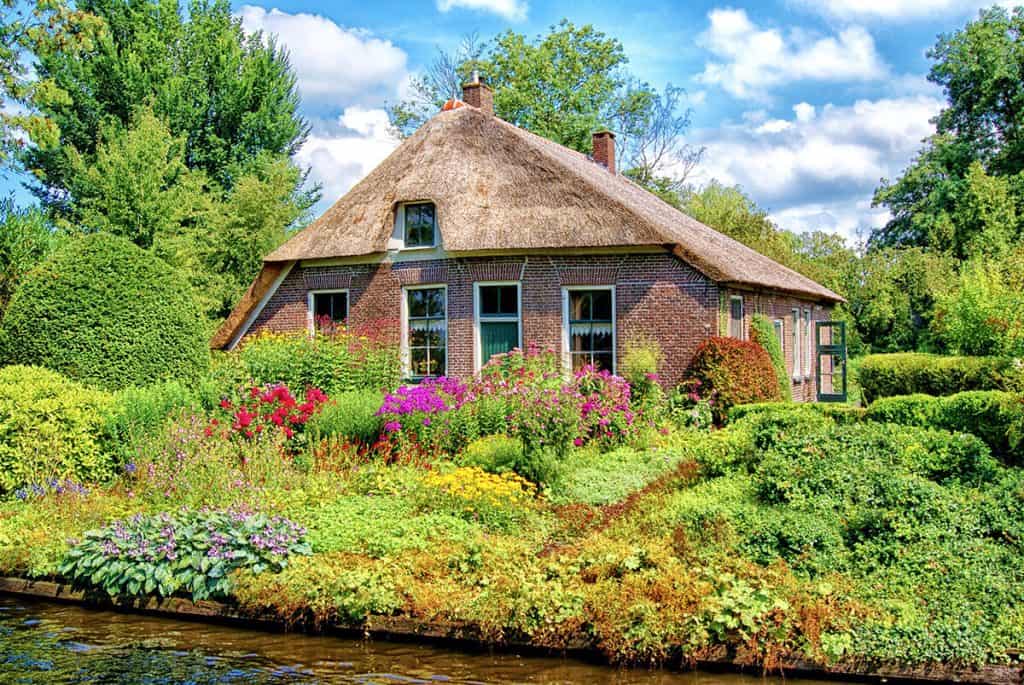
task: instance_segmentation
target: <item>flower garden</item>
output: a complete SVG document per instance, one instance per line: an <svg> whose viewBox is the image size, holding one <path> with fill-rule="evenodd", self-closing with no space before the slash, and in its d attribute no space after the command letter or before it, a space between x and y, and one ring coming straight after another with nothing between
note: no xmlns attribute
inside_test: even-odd
<svg viewBox="0 0 1024 685"><path fill-rule="evenodd" d="M727 651L742 661L770 668L792 658L816 663L981 664L1016 662L1024 633L1024 475L1020 472L1024 409L1012 366L992 376L1001 387L974 387L947 397L894 397L902 372L885 359L864 364L870 407L782 403L768 350L714 338L685 388L666 391L657 382L658 351L640 342L626 350L619 377L589 368L566 377L552 351L529 349L493 359L475 379L400 383L397 354L391 343L340 330L314 337L265 335L213 360L210 371L193 384L169 381L107 392L32 366L0 368L0 574L68 582L98 598L128 600L152 596L219 600L254 615L273 615L291 627L358 626L374 616L401 616L420 625L465 624L490 643L523 642L554 649L583 644L623 664L693 663Z"/></svg>

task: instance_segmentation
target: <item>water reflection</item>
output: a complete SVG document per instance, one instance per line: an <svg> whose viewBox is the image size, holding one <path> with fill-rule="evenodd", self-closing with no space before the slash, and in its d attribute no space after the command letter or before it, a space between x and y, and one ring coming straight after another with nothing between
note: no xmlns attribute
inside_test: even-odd
<svg viewBox="0 0 1024 685"><path fill-rule="evenodd" d="M424 645L264 632L216 625L87 609L77 606L0 596L0 683L141 683L145 684L284 683L346 683L365 684L436 683L611 683L625 685L748 685L779 680L729 675L614 669L569 659L463 652Z"/></svg>

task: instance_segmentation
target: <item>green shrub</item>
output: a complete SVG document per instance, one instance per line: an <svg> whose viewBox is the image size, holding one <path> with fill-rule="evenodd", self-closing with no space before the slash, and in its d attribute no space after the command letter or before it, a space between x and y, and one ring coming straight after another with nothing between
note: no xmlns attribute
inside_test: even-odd
<svg viewBox="0 0 1024 685"><path fill-rule="evenodd" d="M871 402L884 397L921 393L935 396L949 395L970 390L1013 390L1024 389L1024 373L1019 360L997 357L955 357L916 353L896 353L867 356L860 361L857 373L865 402Z"/></svg>
<svg viewBox="0 0 1024 685"><path fill-rule="evenodd" d="M304 332L288 334L265 333L247 340L235 354L248 379L259 385L271 383L282 383L297 390L315 386L330 395L360 390L388 391L398 386L401 377L398 349L396 345L339 330L329 334L321 332L312 337Z"/></svg>
<svg viewBox="0 0 1024 685"><path fill-rule="evenodd" d="M383 425L382 417L376 415L382 404L382 394L373 390L363 390L341 393L332 397L308 422L307 432L315 442L325 438L340 438L353 444L370 445L374 444L380 436Z"/></svg>
<svg viewBox="0 0 1024 685"><path fill-rule="evenodd" d="M115 463L102 451L101 437L105 416L113 399L104 391L86 387L47 369L21 366L10 366L0 369L0 493L8 494L24 485L45 483L53 479L93 483L109 479L116 471Z"/></svg>
<svg viewBox="0 0 1024 685"><path fill-rule="evenodd" d="M969 391L945 397L935 397L921 394L890 397L878 400L867 409L866 418L873 421L936 428L952 431L969 433L983 440L994 453L1017 465L1024 465L1024 445L1015 439L1015 429L1024 419L1024 404L1019 396L1009 393L997 391Z"/></svg>
<svg viewBox="0 0 1024 685"><path fill-rule="evenodd" d="M524 457L523 445L520 440L501 434L495 434L476 439L467 446L460 456L459 463L466 466L475 466L492 473L500 473L506 471L518 471L517 467L521 467Z"/></svg>
<svg viewBox="0 0 1024 685"><path fill-rule="evenodd" d="M890 479L902 472L940 484L962 484L979 485L993 480L998 472L998 465L983 442L969 434L951 434L945 431L867 422L855 426L828 427L815 431L797 431L782 435L767 448L755 474L756 489L760 500L772 504L787 504L800 508L829 507L845 501L874 506L889 498Z"/></svg>
<svg viewBox="0 0 1024 685"><path fill-rule="evenodd" d="M728 422L732 423L752 414L764 413L793 412L800 412L811 410L831 419L841 425L848 425L859 421L865 418L866 412L863 408L843 404L831 403L766 402L741 405L731 408L728 413Z"/></svg>
<svg viewBox="0 0 1024 685"><path fill-rule="evenodd" d="M166 379L195 380L209 365L208 332L187 282L161 259L123 239L107 234L93 234L67 242L21 280L2 322L4 348L1 354L9 363L40 366L57 371L73 379L112 390Z"/></svg>
<svg viewBox="0 0 1024 685"><path fill-rule="evenodd" d="M115 459L118 464L125 464L139 457L143 449L164 437L165 425L171 415L180 413L183 409L200 407L200 402L192 390L180 381L166 381L141 388L129 387L117 393L105 418L103 431L104 447Z"/></svg>
<svg viewBox="0 0 1024 685"><path fill-rule="evenodd" d="M780 398L785 401L790 401L792 397L791 379L788 373L782 348L774 329L773 323L763 314L755 314L751 321L751 336L752 340L762 346L769 353L779 386Z"/></svg>
<svg viewBox="0 0 1024 685"><path fill-rule="evenodd" d="M641 411L649 418L654 418L661 406L664 395L657 375L663 360L661 348L656 341L642 338L636 338L627 342L621 365L621 375L629 382L631 390L631 405L636 409Z"/></svg>
<svg viewBox="0 0 1024 685"><path fill-rule="evenodd" d="M775 401L780 399L779 386L769 353L757 343L722 337L711 337L700 344L686 373L687 380L685 384L704 398L713 397L716 419L722 420L730 408L736 405L754 402Z"/></svg>
<svg viewBox="0 0 1024 685"><path fill-rule="evenodd" d="M875 401L867 409L865 415L866 419L878 422L927 427L936 425L938 402L935 396L919 394L887 397Z"/></svg>

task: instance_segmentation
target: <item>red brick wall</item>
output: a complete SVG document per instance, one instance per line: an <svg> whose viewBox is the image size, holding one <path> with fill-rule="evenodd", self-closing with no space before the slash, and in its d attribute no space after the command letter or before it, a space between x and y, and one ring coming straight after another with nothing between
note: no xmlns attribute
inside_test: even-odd
<svg viewBox="0 0 1024 685"><path fill-rule="evenodd" d="M562 352L562 287L573 285L616 285L617 357L620 363L628 342L642 335L659 342L666 360L659 372L666 383L678 383L699 342L717 330L718 286L668 253L624 255L497 257L363 265L293 268L259 315L248 333L264 330L283 331L300 330L307 326L307 294L310 289L345 288L349 289L350 325L357 327L386 322L397 331L401 313L401 286L432 283L448 284L448 362L450 375L467 376L473 373L473 282L491 280L522 281L522 319L524 344L532 343Z"/></svg>
<svg viewBox="0 0 1024 685"><path fill-rule="evenodd" d="M302 330L307 324L307 294L310 289L349 289L350 323L353 327L381 326L393 331L397 340L400 323L402 286L441 283L448 286L448 374L466 377L473 373L473 283L479 281L521 281L523 341L562 352L562 287L578 285L616 285L617 359L619 364L630 341L641 337L657 341L665 359L659 372L666 385L678 384L699 343L708 336L727 333L727 326L719 333L720 317L719 286L684 263L667 253L623 255L495 257L321 267L293 268L256 320L249 332ZM757 312L785 320L787 369L792 372L791 307L811 308L813 320L828 319L830 310L790 296L723 289L723 298L735 293L744 297L745 326L748 337L750 317ZM793 384L795 400L814 400L815 384L812 379Z"/></svg>
<svg viewBox="0 0 1024 685"><path fill-rule="evenodd" d="M817 380L815 376L814 339L814 321L830 319L833 308L789 295L774 293L763 293L731 289L723 293L726 298L736 295L744 297L744 334L749 340L751 319L755 313L763 314L771 320L780 319L784 320L784 332L783 349L787 371L790 376L793 399L797 401L816 401ZM797 381L793 380L794 359L793 329L792 308L799 308L802 319L805 308L811 310L811 322L810 342L812 352L809 356L803 347L801 353L805 360L809 358L812 364L809 372L804 368L804 360L801 361L801 379ZM722 321L724 326L722 335L728 335L727 318ZM724 305L728 308L728 300Z"/></svg>

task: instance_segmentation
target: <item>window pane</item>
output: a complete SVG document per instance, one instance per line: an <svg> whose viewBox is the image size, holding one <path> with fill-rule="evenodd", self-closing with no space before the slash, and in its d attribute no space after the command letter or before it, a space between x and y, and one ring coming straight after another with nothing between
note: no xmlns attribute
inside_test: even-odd
<svg viewBox="0 0 1024 685"><path fill-rule="evenodd" d="M591 340L592 325L588 323L575 323L570 325L570 348L572 352L588 352L592 349Z"/></svg>
<svg viewBox="0 0 1024 685"><path fill-rule="evenodd" d="M591 363L591 354L572 354L572 368L575 373Z"/></svg>
<svg viewBox="0 0 1024 685"><path fill-rule="evenodd" d="M594 320L612 321L612 298L611 291L607 290L598 290L592 292L592 316Z"/></svg>
<svg viewBox="0 0 1024 685"><path fill-rule="evenodd" d="M406 205L404 209L405 215L405 240L406 246L412 247L434 245L435 212L433 203L418 204Z"/></svg>
<svg viewBox="0 0 1024 685"><path fill-rule="evenodd" d="M410 290L408 293L408 308L410 317L422 317L427 315L426 291L422 290Z"/></svg>
<svg viewBox="0 0 1024 685"><path fill-rule="evenodd" d="M503 315L517 316L519 308L518 288L515 286L500 286L500 310Z"/></svg>
<svg viewBox="0 0 1024 685"><path fill-rule="evenodd" d="M423 291L427 302L427 315L433 317L444 317L445 313L445 289L437 288Z"/></svg>
<svg viewBox="0 0 1024 685"><path fill-rule="evenodd" d="M428 352L426 348L412 348L410 351L410 368L412 376L425 376L429 375Z"/></svg>
<svg viewBox="0 0 1024 685"><path fill-rule="evenodd" d="M326 318L333 322L338 323L343 322L347 316L347 293L313 293L313 309L314 316L317 321L321 321Z"/></svg>
<svg viewBox="0 0 1024 685"><path fill-rule="evenodd" d="M611 323L596 323L592 325L592 351L611 351L613 346L613 332Z"/></svg>
<svg viewBox="0 0 1024 685"><path fill-rule="evenodd" d="M590 320L592 311L591 302L591 294L586 291L570 291L570 320Z"/></svg>
<svg viewBox="0 0 1024 685"><path fill-rule="evenodd" d="M504 286L480 286L479 290L480 298L480 316L506 316L510 317L518 315L518 288L514 285L506 285Z"/></svg>
<svg viewBox="0 0 1024 685"><path fill-rule="evenodd" d="M446 325L444 320L430 320L427 332L427 344L433 347L444 346L446 341Z"/></svg>
<svg viewBox="0 0 1024 685"><path fill-rule="evenodd" d="M611 353L601 353L593 355L593 363L597 370L607 370L611 373L613 365L612 358L613 357Z"/></svg>
<svg viewBox="0 0 1024 685"><path fill-rule="evenodd" d="M430 372L426 375L435 376L442 376L446 374L446 355L445 348L433 348L429 350L430 358L428 368Z"/></svg>

